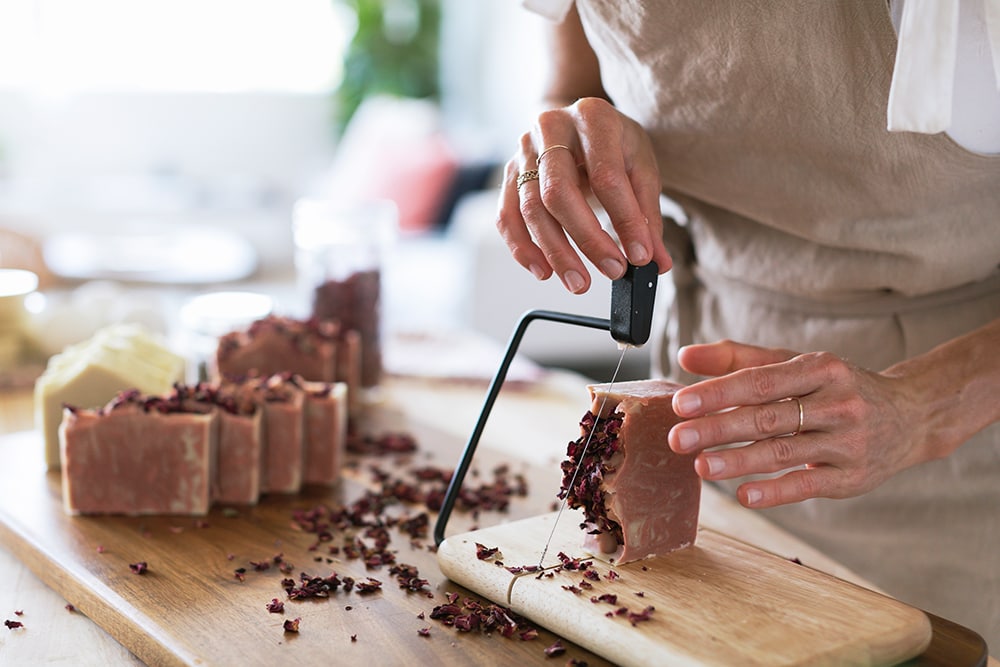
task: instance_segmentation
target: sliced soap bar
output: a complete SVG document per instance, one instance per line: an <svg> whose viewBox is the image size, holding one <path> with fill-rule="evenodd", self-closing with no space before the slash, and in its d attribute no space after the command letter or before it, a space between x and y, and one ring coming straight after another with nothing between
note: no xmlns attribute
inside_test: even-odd
<svg viewBox="0 0 1000 667"><path fill-rule="evenodd" d="M619 564L662 555L694 543L697 531L701 481L694 469L694 455L677 455L667 445L667 435L671 427L680 421L671 407L673 394L682 386L663 380L639 380L627 382L591 385L592 408L581 420L581 438L568 446L568 459L563 462L563 495L572 480L581 456L584 462L568 495L568 506L582 508L585 516L583 547L596 557ZM584 447L593 429L593 434L584 454Z"/></svg>
<svg viewBox="0 0 1000 667"><path fill-rule="evenodd" d="M68 408L60 427L62 466L61 473L64 508L68 514L110 514L143 515L157 514L204 515L210 508L216 460L216 410L204 405L204 412L191 412L191 406L181 406L167 398L143 398L133 390L119 396L105 407L95 410Z"/></svg>
<svg viewBox="0 0 1000 667"><path fill-rule="evenodd" d="M300 380L299 383L304 392L304 429L303 483L330 486L336 485L339 481L342 469L347 432L348 416L347 385L343 382L323 383Z"/></svg>
<svg viewBox="0 0 1000 667"><path fill-rule="evenodd" d="M243 401L253 401L263 413L261 457L260 487L261 493L297 493L301 488L303 480L304 445L305 441L304 392L289 374L283 373L264 377L245 377L231 378L221 384L221 391L232 392Z"/></svg>
<svg viewBox="0 0 1000 667"><path fill-rule="evenodd" d="M299 375L308 380L329 382L335 380L337 364L337 342L340 330L335 323L296 319L272 315L254 322L244 331L236 331L226 334L219 339L214 364L215 374L226 379L246 377L251 375L266 376L282 373Z"/></svg>
<svg viewBox="0 0 1000 667"><path fill-rule="evenodd" d="M192 386L177 385L171 395L186 405L196 409L215 409L216 415L217 463L212 495L215 502L227 504L253 505L258 502L261 492L262 455L264 450L263 431L264 408L252 400L252 396L232 385L221 386L211 383L199 383Z"/></svg>
<svg viewBox="0 0 1000 667"><path fill-rule="evenodd" d="M64 404L86 409L102 406L123 390L136 389L145 394L167 393L174 384L183 381L186 364L184 358L172 352L165 344L138 325L114 325L98 331L90 340L66 348L63 353L53 356L35 385L36 426L42 433L45 445L45 459L49 469L59 469L59 425L63 418Z"/></svg>

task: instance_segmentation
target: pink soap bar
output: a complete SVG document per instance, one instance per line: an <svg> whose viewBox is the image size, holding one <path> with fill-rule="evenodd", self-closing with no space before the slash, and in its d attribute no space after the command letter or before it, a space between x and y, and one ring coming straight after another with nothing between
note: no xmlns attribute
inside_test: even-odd
<svg viewBox="0 0 1000 667"><path fill-rule="evenodd" d="M263 441L261 491L267 493L296 493L301 489L304 451L304 392L286 375L274 375L267 378L248 380L246 386L253 392L254 400L263 410Z"/></svg>
<svg viewBox="0 0 1000 667"><path fill-rule="evenodd" d="M212 495L215 502L239 504L254 504L258 502L261 491L261 478L263 438L263 409L253 399L253 391L243 391L238 384L219 385L205 382L192 385L176 385L169 397L187 407L198 410L213 409L216 413L216 436L218 457Z"/></svg>
<svg viewBox="0 0 1000 667"><path fill-rule="evenodd" d="M334 381L337 371L337 348L340 331L339 325L333 322L303 321L285 317L270 316L254 322L246 331L232 332L221 337L216 350L215 366L218 376L225 378L234 378L252 375L267 376L278 373L297 374L309 380L322 381Z"/></svg>
<svg viewBox="0 0 1000 667"><path fill-rule="evenodd" d="M142 515L157 514L202 515L209 511L216 458L215 412L208 407L206 412L162 411L155 406L161 399L143 399L135 392L98 410L65 409L60 429L64 509L70 514L111 514Z"/></svg>
<svg viewBox="0 0 1000 667"><path fill-rule="evenodd" d="M330 486L336 485L340 479L347 433L348 412L347 395L347 386L343 383L324 383L298 381L304 392L305 438L303 464L303 483Z"/></svg>
<svg viewBox="0 0 1000 667"><path fill-rule="evenodd" d="M570 507L583 507L586 520L581 526L585 531L584 548L596 556L619 564L662 555L694 543L697 534L701 481L694 469L694 455L678 455L669 448L666 438L670 428L681 420L674 413L671 405L673 394L682 386L663 380L639 380L589 387L593 406L581 423L581 438L568 446L569 459L563 463L565 491L575 470L585 443L597 417L597 428L584 456L584 465L577 477L568 501Z"/></svg>
<svg viewBox="0 0 1000 667"><path fill-rule="evenodd" d="M361 334L355 330L345 330L339 340L337 351L337 366L335 376L336 381L347 383L347 398L349 410L349 416L355 420L361 417L361 412L363 408L361 400L362 382L362 357L363 351Z"/></svg>
<svg viewBox="0 0 1000 667"><path fill-rule="evenodd" d="M261 491L261 463L263 432L263 409L256 409L250 414L240 414L232 413L220 408L218 412L218 468L214 498L217 502L239 504L257 504Z"/></svg>

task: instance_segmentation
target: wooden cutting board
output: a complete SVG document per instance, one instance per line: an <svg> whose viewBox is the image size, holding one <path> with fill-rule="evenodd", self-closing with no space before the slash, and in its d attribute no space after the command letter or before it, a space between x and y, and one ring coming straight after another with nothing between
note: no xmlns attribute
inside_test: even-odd
<svg viewBox="0 0 1000 667"><path fill-rule="evenodd" d="M426 591L412 592L399 588L388 567L368 568L360 560L329 555L327 544L342 544L342 533L315 549L316 536L293 527L293 512L356 498L371 487L372 464L402 476L403 469L424 466L452 467L463 442L427 425L389 415L379 421L388 430L404 429L421 443L421 451L411 457L356 457L340 489L308 491L298 495L265 497L257 507L239 509L238 515L217 507L206 517L71 517L63 513L59 474L45 472L39 434L28 431L0 437L0 541L42 580L146 663L153 665L228 665L255 666L336 664L389 665L486 664L508 665L551 664L542 650L559 638L543 627L533 642L457 631L429 618L432 608L445 602L447 593L475 594L442 577L430 538L413 540L401 531L389 529L397 562L414 565L429 583ZM301 572L324 577L332 572L361 581L370 576L382 581L382 591L367 595L341 590L324 600L288 601L281 580L287 576L297 580ZM471 529L475 522L496 523L504 517L525 517L538 512L536 500L515 497L507 513L483 512L476 520L470 513L456 512L452 521L457 532ZM18 641L46 642L28 600ZM599 656L566 641L565 656L599 666L610 664ZM492 467L502 462L498 453L485 450L476 461L480 479L490 479ZM275 565L257 572L251 563L271 560L278 553L295 567L291 574L281 573ZM285 614L270 614L265 607L274 597L285 602ZM284 633L284 620L301 618L299 634ZM147 561L147 575L132 574L129 564ZM544 488L526 468L530 488ZM417 514L419 507L406 507L397 514ZM243 582L234 577L239 567L246 568ZM429 627L429 638L417 633Z"/></svg>
<svg viewBox="0 0 1000 667"><path fill-rule="evenodd" d="M515 611L598 654L625 665L846 665L894 665L920 654L931 640L931 624L923 612L871 591L756 548L707 529L700 530L695 545L662 557L617 566L591 559L600 579L594 582L576 570L554 568L560 552L570 559L588 559L581 547L580 513L567 509L559 521L545 560L546 573L513 573L507 569L538 564L542 547L552 532L556 512L450 537L438 548L441 571L451 579ZM622 608L637 614L649 606L655 607L648 620L630 623L627 613L615 613ZM479 560L477 545L501 550L495 557ZM616 595L613 602L601 595Z"/></svg>

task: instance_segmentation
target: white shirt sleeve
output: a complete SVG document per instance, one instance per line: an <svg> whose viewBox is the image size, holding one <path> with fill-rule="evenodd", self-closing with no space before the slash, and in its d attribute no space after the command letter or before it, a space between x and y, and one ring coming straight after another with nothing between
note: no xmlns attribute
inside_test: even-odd
<svg viewBox="0 0 1000 667"><path fill-rule="evenodd" d="M556 22L561 22L566 16L573 4L574 0L521 0L522 7L542 16Z"/></svg>
<svg viewBox="0 0 1000 667"><path fill-rule="evenodd" d="M970 92L986 101L997 98L1000 87L1000 0L905 0L898 28L898 47L888 102L887 123L889 131L906 131L932 134L952 129L953 109L956 101L967 102ZM960 21L959 11L979 13L975 2L982 3L983 29L987 46L977 67L989 67L991 60L997 90L962 91L962 100L956 100L956 59L960 39L967 40L975 36L960 33L960 22L966 31L971 24L967 21Z"/></svg>

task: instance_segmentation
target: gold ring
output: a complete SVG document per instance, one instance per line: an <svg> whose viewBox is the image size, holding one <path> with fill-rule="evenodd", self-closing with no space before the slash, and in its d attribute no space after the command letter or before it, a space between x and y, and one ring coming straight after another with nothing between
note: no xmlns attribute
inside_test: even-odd
<svg viewBox="0 0 1000 667"><path fill-rule="evenodd" d="M793 436L799 435L803 428L804 416L804 409L800 399L797 397L792 397L787 400L793 400L797 403L798 409L798 424L796 429L792 435Z"/></svg>
<svg viewBox="0 0 1000 667"><path fill-rule="evenodd" d="M539 171L536 169L523 172L518 176L516 181L517 189L519 190L521 186L525 183L529 181L536 180L539 178Z"/></svg>
<svg viewBox="0 0 1000 667"><path fill-rule="evenodd" d="M572 150L569 146L558 144L551 146L546 148L540 153L536 159L536 165L540 166L542 158L546 155L545 154L552 150L559 149L564 149L568 150L572 152Z"/></svg>

